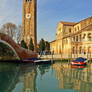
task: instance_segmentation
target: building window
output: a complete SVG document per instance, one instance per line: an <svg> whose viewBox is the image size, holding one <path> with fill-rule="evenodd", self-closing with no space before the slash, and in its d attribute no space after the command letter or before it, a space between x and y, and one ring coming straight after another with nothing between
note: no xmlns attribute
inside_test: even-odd
<svg viewBox="0 0 92 92"><path fill-rule="evenodd" d="M73 47L72 50L72 54L75 54L75 47Z"/></svg>
<svg viewBox="0 0 92 92"><path fill-rule="evenodd" d="M79 54L83 53L82 52L82 47L80 47L79 50Z"/></svg>
<svg viewBox="0 0 92 92"><path fill-rule="evenodd" d="M26 0L26 2L31 2L33 0Z"/></svg>
<svg viewBox="0 0 92 92"><path fill-rule="evenodd" d="M75 27L75 31L76 33L76 29Z"/></svg>
<svg viewBox="0 0 92 92"><path fill-rule="evenodd" d="M91 41L91 33L88 33L88 40Z"/></svg>
<svg viewBox="0 0 92 92"><path fill-rule="evenodd" d="M77 55L78 53L78 46L76 46L76 51L75 49Z"/></svg>
<svg viewBox="0 0 92 92"><path fill-rule="evenodd" d="M78 32L79 30L79 25L78 27Z"/></svg>
<svg viewBox="0 0 92 92"><path fill-rule="evenodd" d="M88 47L88 53L91 53L91 47Z"/></svg>
<svg viewBox="0 0 92 92"><path fill-rule="evenodd" d="M84 54L86 54L86 50L87 51L85 47L84 48Z"/></svg>
<svg viewBox="0 0 92 92"><path fill-rule="evenodd" d="M87 38L86 37L86 34L83 34L83 39Z"/></svg>
<svg viewBox="0 0 92 92"><path fill-rule="evenodd" d="M80 37L79 35L80 38L80 41L82 41L82 37L80 33Z"/></svg>
<svg viewBox="0 0 92 92"><path fill-rule="evenodd" d="M71 28L69 28L69 33L71 33Z"/></svg>
<svg viewBox="0 0 92 92"><path fill-rule="evenodd" d="M78 36L76 36L76 40L78 43Z"/></svg>
<svg viewBox="0 0 92 92"><path fill-rule="evenodd" d="M75 42L75 37L73 37L73 41Z"/></svg>

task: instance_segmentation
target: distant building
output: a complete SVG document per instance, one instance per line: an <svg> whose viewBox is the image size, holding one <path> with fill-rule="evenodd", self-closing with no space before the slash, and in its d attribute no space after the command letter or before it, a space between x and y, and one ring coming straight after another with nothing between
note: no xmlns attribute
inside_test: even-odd
<svg viewBox="0 0 92 92"><path fill-rule="evenodd" d="M57 27L57 35L56 40L51 42L50 44L51 52L53 52L53 50L55 54L62 54L62 56L66 57L70 57L68 56L72 55L72 57L84 56L87 57L91 55L92 53L92 17L90 17L88 18L83 20L77 23L67 22L62 22L64 21L59 22L58 26Z"/></svg>
<svg viewBox="0 0 92 92"><path fill-rule="evenodd" d="M37 14L36 16L37 10L37 0L23 0L23 32L22 33L23 39L27 44L28 45L29 45L30 39L31 37L33 40L33 41L35 48L35 52L36 50L37 46L36 48L37 44L37 31L36 33L37 26L36 28L37 24L36 26L37 22L36 23L37 18L36 20Z"/></svg>

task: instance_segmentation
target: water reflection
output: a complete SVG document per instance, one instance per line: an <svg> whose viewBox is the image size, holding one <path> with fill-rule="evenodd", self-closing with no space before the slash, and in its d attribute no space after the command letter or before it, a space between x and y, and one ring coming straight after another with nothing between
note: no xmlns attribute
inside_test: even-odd
<svg viewBox="0 0 92 92"><path fill-rule="evenodd" d="M36 79L37 81L38 72L39 70L40 76L41 74L40 79L42 79L42 76L48 71L49 67L49 65L45 65L35 66L26 65L28 66L22 66L21 68L21 72L23 80L23 91L21 92L38 92L36 86L37 88ZM38 70L38 71L37 72L37 70Z"/></svg>
<svg viewBox="0 0 92 92"><path fill-rule="evenodd" d="M80 67L79 69L79 67L75 69L70 67L72 66L67 64L68 63L65 63L61 64L63 63L59 64L61 63L57 63L53 65L53 69L57 70L56 71L56 77L58 80L59 84L59 88L64 89L73 89L77 91L78 92L92 92L92 64L91 64L87 67L83 69L83 66L82 68ZM84 70L81 70L82 69Z"/></svg>
<svg viewBox="0 0 92 92"><path fill-rule="evenodd" d="M0 92L12 92L12 88L13 90L15 86L19 81L18 80L18 71L19 69L16 65L16 67L9 64L3 64L5 63L1 64L0 62Z"/></svg>
<svg viewBox="0 0 92 92"><path fill-rule="evenodd" d="M21 67L21 69L23 76L22 74L23 82L23 92L37 92L36 89L36 79L37 75L36 66L30 66L32 67L28 66L23 67L25 66Z"/></svg>
<svg viewBox="0 0 92 92"><path fill-rule="evenodd" d="M0 92L92 92L92 64L88 65L88 67L76 67L75 69L74 65L72 68L70 64L57 62L55 64L51 65L41 65L37 66L27 65L7 64L1 63L0 66Z"/></svg>

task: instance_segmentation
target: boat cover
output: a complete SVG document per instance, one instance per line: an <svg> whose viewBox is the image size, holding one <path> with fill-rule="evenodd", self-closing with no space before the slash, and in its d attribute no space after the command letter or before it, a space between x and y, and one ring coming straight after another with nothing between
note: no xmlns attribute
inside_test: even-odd
<svg viewBox="0 0 92 92"><path fill-rule="evenodd" d="M79 58L75 58L77 59L72 61L73 62L84 62L88 59L82 57L77 57Z"/></svg>

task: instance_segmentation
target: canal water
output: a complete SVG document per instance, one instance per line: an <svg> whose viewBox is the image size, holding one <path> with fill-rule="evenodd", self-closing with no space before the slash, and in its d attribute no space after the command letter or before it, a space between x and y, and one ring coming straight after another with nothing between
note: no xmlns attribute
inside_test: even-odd
<svg viewBox="0 0 92 92"><path fill-rule="evenodd" d="M33 66L29 64L21 64L5 63L0 63L0 92L92 92L92 64L88 64L90 65L84 67L84 66L79 67L73 66L67 63L55 62L54 64L40 65L35 65Z"/></svg>

